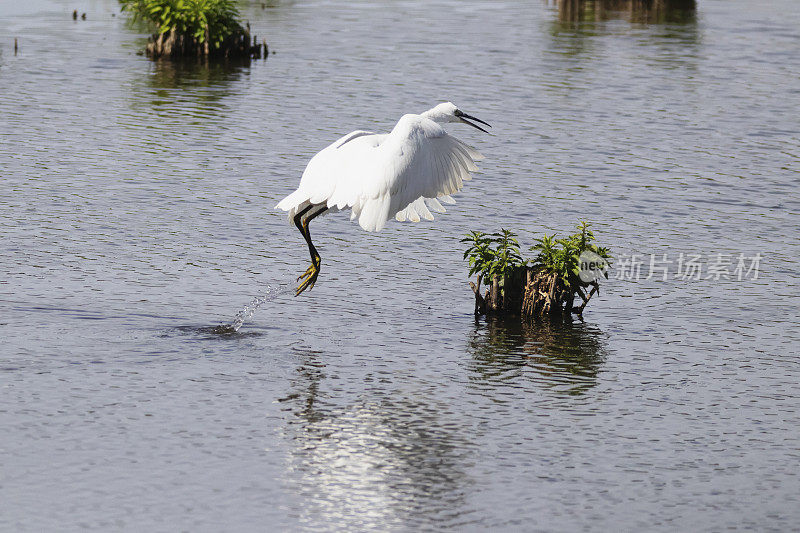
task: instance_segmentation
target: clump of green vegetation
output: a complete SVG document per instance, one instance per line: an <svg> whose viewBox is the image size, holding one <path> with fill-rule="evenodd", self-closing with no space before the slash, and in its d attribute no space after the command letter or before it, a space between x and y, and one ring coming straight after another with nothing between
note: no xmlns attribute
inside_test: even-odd
<svg viewBox="0 0 800 533"><path fill-rule="evenodd" d="M583 252L588 251L607 261L610 257L609 249L593 244L595 238L594 233L588 228L591 224L582 220L577 226L578 232L561 239L557 239L555 234L551 236L546 235L540 239L536 239L537 244L530 248L538 253L531 264L546 272L557 275L561 282L567 287L587 285L580 277L581 268L580 257Z"/></svg>
<svg viewBox="0 0 800 533"><path fill-rule="evenodd" d="M609 249L597 245L589 223L584 221L577 225L577 232L564 238L558 238L554 235L547 235L537 240L531 250L538 254L531 260L523 259L515 234L507 230L488 235L480 232L472 232L461 241L469 245L464 255L470 267L469 276L477 275L477 284L470 282L476 297L476 314L493 313L513 313L533 317L570 318L573 313L582 318L582 312L592 295L599 292L598 273L607 276L610 254ZM483 297L480 293L481 280L492 287ZM581 304L576 307L572 304L576 296L581 298Z"/></svg>
<svg viewBox="0 0 800 533"><path fill-rule="evenodd" d="M208 39L214 48L218 48L225 38L243 29L237 19L239 15L238 9L233 0L120 0L123 11L131 12L135 20L144 20L156 25L160 34L176 31L181 34L193 36L198 42L203 43Z"/></svg>
<svg viewBox="0 0 800 533"><path fill-rule="evenodd" d="M520 247L516 234L506 229L502 229L499 233L486 234L481 232L470 232L461 242L470 244L462 257L467 260L470 267L469 276L477 274L477 285L479 289L481 281L485 279L490 280L496 277L503 279L511 274L513 270L525 264L521 256Z"/></svg>
<svg viewBox="0 0 800 533"><path fill-rule="evenodd" d="M151 38L146 50L149 56L155 58L163 56L176 57L197 55L202 56L214 55L260 57L261 49L254 40L251 46L249 31L238 21L239 13L235 0L119 0L123 11L131 13L134 20L148 23L156 29L157 33Z"/></svg>

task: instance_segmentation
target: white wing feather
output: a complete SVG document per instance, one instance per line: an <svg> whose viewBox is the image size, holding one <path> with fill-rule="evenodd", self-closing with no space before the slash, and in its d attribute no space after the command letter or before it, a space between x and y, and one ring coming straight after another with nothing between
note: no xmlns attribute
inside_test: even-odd
<svg viewBox="0 0 800 533"><path fill-rule="evenodd" d="M392 196L396 219L400 221L408 220L416 222L422 218L433 221L431 210L442 213L446 211L438 199L448 203L456 203L449 195L459 191L463 186L463 181L470 179L470 173L478 170L475 162L483 158L478 152L448 134L436 123L424 119L417 122L407 136L403 148L403 154L409 163L393 180Z"/></svg>
<svg viewBox="0 0 800 533"><path fill-rule="evenodd" d="M299 211L308 205L326 203L330 208L334 205L328 201L337 189L342 193L357 186L358 177L351 171L358 156L359 152L378 146L387 135L360 130L356 130L340 138L316 154L309 162L302 176L297 190L283 199L276 207L288 212L290 219ZM346 203L340 206L345 207Z"/></svg>
<svg viewBox="0 0 800 533"><path fill-rule="evenodd" d="M440 202L456 203L450 196L459 191L477 168L475 162L484 158L477 151L451 136L437 123L418 115L404 115L389 135L379 135L364 131L355 131L341 138L320 152L309 162L297 190L279 203L278 208L289 211L290 217L309 204L326 204L329 208L337 210L351 208L351 219L357 218L361 227L368 231L381 230L388 219L418 221L422 218L433 221L432 212L446 212Z"/></svg>

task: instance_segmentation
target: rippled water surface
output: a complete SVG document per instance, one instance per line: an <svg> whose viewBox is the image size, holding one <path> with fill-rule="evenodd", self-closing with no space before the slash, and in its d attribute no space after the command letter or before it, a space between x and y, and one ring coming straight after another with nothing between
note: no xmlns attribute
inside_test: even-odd
<svg viewBox="0 0 800 533"><path fill-rule="evenodd" d="M243 13L276 54L246 66L158 65L135 53L144 45L142 30L126 24L112 0L35 0L0 4L0 497L0 529L7 530L476 530L792 530L800 525L800 383L797 267L800 200L800 7L791 2L699 1L697 13L645 21L620 13L584 12L577 23L557 7L537 2L383 2L285 1L246 4ZM295 187L309 157L343 133L360 128L387 131L404 112L421 112L444 99L493 124L494 137L454 125L450 130L488 156L451 209L432 223L394 224L369 235L339 213L312 225L324 261L315 289L293 299L291 285L309 261L301 237L272 206ZM762 254L758 279L612 279L587 309L585 323L549 327L474 319L459 238L470 230L516 229L527 246L543 232L568 231L580 217L592 220L599 237L619 255ZM239 317L242 328L217 328ZM72 22L75 7L88 18Z"/></svg>

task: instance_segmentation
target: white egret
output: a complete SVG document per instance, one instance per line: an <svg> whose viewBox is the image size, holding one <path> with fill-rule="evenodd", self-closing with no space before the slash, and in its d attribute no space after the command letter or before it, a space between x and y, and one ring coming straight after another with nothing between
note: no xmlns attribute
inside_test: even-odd
<svg viewBox="0 0 800 533"><path fill-rule="evenodd" d="M484 158L476 150L448 134L441 125L448 123L464 123L489 133L471 120L491 127L488 123L462 112L453 103L445 102L421 114L405 114L388 135L359 130L347 134L315 155L309 162L301 178L298 189L279 202L276 207L287 212L307 242L312 264L297 280L303 280L296 290L296 295L313 287L320 271L321 259L311 239L308 223L322 214L351 208L351 220L358 219L359 225L367 231L379 231L392 216L401 221L434 220L431 211L446 212L440 202L455 203L450 195L460 190L464 180L470 179L470 173L478 170L474 162Z"/></svg>

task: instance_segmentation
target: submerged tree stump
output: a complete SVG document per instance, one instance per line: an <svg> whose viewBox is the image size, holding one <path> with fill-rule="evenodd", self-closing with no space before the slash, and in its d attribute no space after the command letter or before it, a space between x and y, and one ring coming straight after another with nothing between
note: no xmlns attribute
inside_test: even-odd
<svg viewBox="0 0 800 533"><path fill-rule="evenodd" d="M482 296L480 292L481 277L477 284L470 282L475 298L475 315L499 316L506 315L516 315L531 319L545 319L553 321L571 320L573 314L582 319L582 313L589 300L595 293L599 293L599 286L596 280L584 286L568 287L558 275L541 269L526 267L518 267L502 280L497 277L491 280L489 289ZM574 306L576 296L580 298L580 305ZM591 286L591 291L586 294L585 289Z"/></svg>
<svg viewBox="0 0 800 533"><path fill-rule="evenodd" d="M687 22L695 17L697 0L557 0L559 15L559 19L563 22L584 22L593 21L598 22L618 18L626 18L632 22L662 23L667 22Z"/></svg>
<svg viewBox="0 0 800 533"><path fill-rule="evenodd" d="M250 37L249 28L242 28L239 33L234 33L220 43L218 48L210 46L208 32L203 42L190 35L182 34L174 30L161 34L155 34L150 37L145 49L146 55L152 59L167 58L173 59L191 57L245 58L254 59L266 58L269 53L267 43L258 44L258 37Z"/></svg>

